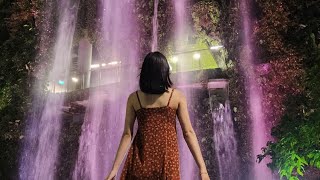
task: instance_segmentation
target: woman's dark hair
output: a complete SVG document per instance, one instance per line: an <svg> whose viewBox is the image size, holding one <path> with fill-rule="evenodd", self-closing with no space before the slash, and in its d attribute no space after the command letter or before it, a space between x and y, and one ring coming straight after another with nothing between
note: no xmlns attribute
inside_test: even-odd
<svg viewBox="0 0 320 180"><path fill-rule="evenodd" d="M170 68L168 62L166 58L162 53L158 52L151 52L146 55L146 56L142 65L140 76L139 85L142 92L150 94L161 94L165 92L172 86L172 82L170 78Z"/></svg>

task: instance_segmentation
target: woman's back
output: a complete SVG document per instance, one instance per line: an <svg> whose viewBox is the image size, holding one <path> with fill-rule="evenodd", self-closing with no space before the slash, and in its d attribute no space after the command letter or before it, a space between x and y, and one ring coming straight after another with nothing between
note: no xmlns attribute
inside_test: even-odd
<svg viewBox="0 0 320 180"><path fill-rule="evenodd" d="M170 104L175 89L170 89L169 92L161 95L151 95L136 91L137 106L135 108L138 124L138 130L133 142L128 153L128 157L125 163L124 170L121 175L121 179L155 179L153 180L162 179L180 179L179 169L179 157L177 136L176 127L176 109ZM149 104L146 107L145 104Z"/></svg>

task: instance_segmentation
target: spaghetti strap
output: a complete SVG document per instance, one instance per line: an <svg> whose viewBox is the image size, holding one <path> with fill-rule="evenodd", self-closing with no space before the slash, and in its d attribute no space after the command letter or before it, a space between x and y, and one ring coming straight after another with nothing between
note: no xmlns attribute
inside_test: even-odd
<svg viewBox="0 0 320 180"><path fill-rule="evenodd" d="M174 91L174 90L173 88L168 102L167 106L169 106L172 95Z"/></svg>
<svg viewBox="0 0 320 180"><path fill-rule="evenodd" d="M142 107L141 103L138 93L138 91L136 91L137 98L140 106L141 109Z"/></svg>

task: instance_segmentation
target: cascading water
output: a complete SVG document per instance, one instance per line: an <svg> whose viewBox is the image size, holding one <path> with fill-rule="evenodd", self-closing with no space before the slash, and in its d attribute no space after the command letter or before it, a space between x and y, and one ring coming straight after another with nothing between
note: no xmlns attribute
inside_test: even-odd
<svg viewBox="0 0 320 180"><path fill-rule="evenodd" d="M235 137L235 132L233 127L233 123L231 115L230 104L228 100L224 100L224 101L220 103L215 99L211 92L212 90L208 89L210 96L210 101L213 125L213 137L214 143L213 147L215 148L216 155L215 155L218 162L207 162L212 167L214 163L219 167L219 179L224 180L235 180L239 179L239 175L238 168L239 163L237 155L237 143ZM173 2L175 13L175 31L174 38L175 50L179 52L182 51L183 53L183 47L187 45L188 29L188 20L186 14L188 0L177 0ZM198 173L198 170L193 158L187 146L183 141L182 135L178 132L180 139L179 143L181 152L180 155L181 169L181 173L182 179L193 179L197 178L193 175ZM181 75L178 80L180 84L187 84L188 80L185 76ZM194 103L190 97L189 91L185 91L188 100L190 104ZM195 122L199 119L195 119L191 122ZM216 177L210 177L213 178L218 178ZM192 114L193 112L189 113ZM207 150L204 151L208 152Z"/></svg>
<svg viewBox="0 0 320 180"><path fill-rule="evenodd" d="M29 117L27 122L25 140L23 143L22 155L20 165L20 179L29 180L41 180L46 179L51 180L55 178L55 168L57 161L59 146L58 138L59 138L61 127L61 109L64 99L64 94L55 94L49 93L43 101L44 108L42 107L35 102L35 106L32 110L33 114ZM71 58L71 51L78 9L78 1L73 2L62 0L57 4L60 12L58 29L54 52L54 56L52 68L49 74L48 81L55 84L59 81L66 82L68 77ZM35 96L35 99L41 99L43 98Z"/></svg>
<svg viewBox="0 0 320 180"><path fill-rule="evenodd" d="M102 91L97 91L97 92L90 94L89 102L88 106L86 110L84 123L82 126L82 134L79 141L80 141L78 157L76 166L74 171L73 178L74 179L93 180L98 179L99 175L101 180L102 179L101 175L102 173L98 162L100 158L102 158L99 152L100 146L99 141L100 131L101 126L104 114L105 116L104 109L104 102L107 101L106 97Z"/></svg>
<svg viewBox="0 0 320 180"><path fill-rule="evenodd" d="M154 14L152 20L152 40L151 49L152 51L156 51L158 48L158 10L159 0L154 0Z"/></svg>
<svg viewBox="0 0 320 180"><path fill-rule="evenodd" d="M174 34L174 38L173 40L174 46L177 51L181 51L187 42L187 29L189 29L186 14L186 8L187 10L186 4L188 0L175 0L172 1L174 9L175 19ZM179 124L177 124L177 132L179 144L180 162L180 171L181 179L189 180L193 180L198 172L194 159L183 137L183 133ZM188 88L181 89L185 92L186 97L189 104L192 104L192 99L190 93L195 92ZM179 84L187 84L188 79L182 75L178 79ZM191 118L191 120L194 125L194 120Z"/></svg>
<svg viewBox="0 0 320 180"><path fill-rule="evenodd" d="M215 146L216 156L218 160L219 172L219 180L239 180L238 164L239 162L237 154L237 142L235 138L235 134L233 124L231 113L230 104L229 100L225 100L224 104L217 99L216 96L210 93L210 104L212 116L214 127L214 140Z"/></svg>
<svg viewBox="0 0 320 180"><path fill-rule="evenodd" d="M126 107L126 102L128 95L136 89L137 81L138 57L137 43L138 35L136 27L136 21L132 15L133 11L134 1L120 0L101 0L101 11L100 16L102 20L101 39L97 45L99 49L103 49L99 53L101 58L98 63L103 63L107 65L105 71L117 71L110 76L99 76L102 78L100 82L103 84L104 78L112 79L113 84L109 84L90 89L90 95L85 117L79 142L79 148L78 155L73 175L73 179L86 180L99 180L105 178L110 171L113 163L123 130L124 124L124 118ZM95 80L92 76L91 80ZM119 172L122 172L120 167ZM98 71L104 71L103 69Z"/></svg>
<svg viewBox="0 0 320 180"><path fill-rule="evenodd" d="M250 115L252 126L252 140L253 156L252 162L254 163L253 174L253 179L266 180L272 180L272 175L270 171L267 166L265 161L262 161L259 165L256 161L256 156L261 153L261 148L265 146L267 142L267 134L271 134L267 131L265 121L262 108L262 93L259 88L254 69L253 54L253 47L250 41L252 38L251 20L250 13L249 9L251 0L240 0L240 7L242 19L243 33L243 46L242 51L240 57L240 65L245 77L245 86L249 88L247 88L247 96L249 100L249 109L251 116Z"/></svg>
<svg viewBox="0 0 320 180"><path fill-rule="evenodd" d="M181 179L190 180L194 180L195 177L198 172L195 168L196 166L194 159L184 139L183 133L181 127L181 126L178 122L176 125L178 140L179 149L180 173ZM188 97L193 91L193 89L189 88L178 88L183 91L186 96L187 99L189 104L190 104L190 99L192 99ZM190 118L191 123L194 124L194 119ZM190 117L192 116L190 113Z"/></svg>
<svg viewBox="0 0 320 180"><path fill-rule="evenodd" d="M187 31L188 27L187 23L186 10L187 9L186 4L188 0L175 0L173 2L175 17L175 28L174 35L175 39L174 40L175 46L178 50L180 45L185 45L187 38Z"/></svg>

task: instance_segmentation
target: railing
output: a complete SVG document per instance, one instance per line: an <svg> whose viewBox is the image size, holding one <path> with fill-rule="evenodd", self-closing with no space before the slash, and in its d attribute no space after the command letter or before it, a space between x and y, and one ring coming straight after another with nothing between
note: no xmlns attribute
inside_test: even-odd
<svg viewBox="0 0 320 180"><path fill-rule="evenodd" d="M55 93L63 93L78 90L96 87L103 86L110 84L114 84L123 81L127 80L132 75L138 75L138 70L136 66L128 65L125 66L119 65L111 67L95 67L88 71L83 73L72 73L68 78L64 79L59 79L54 82L49 82L48 88L50 92Z"/></svg>

